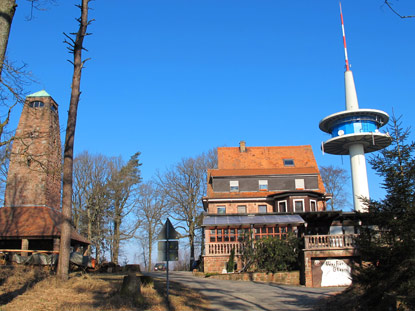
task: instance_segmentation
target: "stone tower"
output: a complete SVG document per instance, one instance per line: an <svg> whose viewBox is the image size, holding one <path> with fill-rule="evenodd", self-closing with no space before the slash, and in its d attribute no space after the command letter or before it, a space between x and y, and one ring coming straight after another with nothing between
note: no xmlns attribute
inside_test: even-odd
<svg viewBox="0 0 415 311"><path fill-rule="evenodd" d="M4 203L5 207L38 207L43 206L52 208L60 211L61 184L61 160L62 162L59 119L58 112L58 105L46 91L43 90L27 96L24 105L13 144L11 154Z"/></svg>

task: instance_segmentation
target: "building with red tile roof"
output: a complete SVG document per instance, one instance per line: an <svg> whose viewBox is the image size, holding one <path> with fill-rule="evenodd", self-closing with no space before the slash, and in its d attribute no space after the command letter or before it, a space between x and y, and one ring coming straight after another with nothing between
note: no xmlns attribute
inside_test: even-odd
<svg viewBox="0 0 415 311"><path fill-rule="evenodd" d="M218 148L218 168L208 170L207 194L203 201L205 213L203 219L205 251L203 259L205 272L221 272L225 270L231 249L235 249L236 255L237 270L243 270L243 263L240 257L243 237L248 234L254 239L270 236L284 238L287 234L292 233L300 237L307 235L313 236L317 234L329 234L332 226L343 226L341 212L326 212L326 202L332 197L326 192L311 146L253 147L247 147L245 143L241 142L239 147L224 147Z"/></svg>

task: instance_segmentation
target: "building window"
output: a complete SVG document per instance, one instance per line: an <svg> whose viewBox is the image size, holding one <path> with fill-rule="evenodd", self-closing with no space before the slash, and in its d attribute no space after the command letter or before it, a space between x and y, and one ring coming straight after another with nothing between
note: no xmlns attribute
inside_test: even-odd
<svg viewBox="0 0 415 311"><path fill-rule="evenodd" d="M278 201L278 212L282 213L286 213L287 211L287 201L285 200L283 201Z"/></svg>
<svg viewBox="0 0 415 311"><path fill-rule="evenodd" d="M221 229L212 229L208 232L210 232L209 237L209 241L213 243L216 242L229 242L242 241L247 237L249 236L249 229L243 229L227 228L223 228Z"/></svg>
<svg viewBox="0 0 415 311"><path fill-rule="evenodd" d="M258 212L261 213L267 213L267 205L259 205L258 208Z"/></svg>
<svg viewBox="0 0 415 311"><path fill-rule="evenodd" d="M263 190L268 190L268 180L259 180L259 188L260 192L261 190L265 191Z"/></svg>
<svg viewBox="0 0 415 311"><path fill-rule="evenodd" d="M302 199L296 199L298 200L293 200L294 206L294 212L304 212L304 200Z"/></svg>
<svg viewBox="0 0 415 311"><path fill-rule="evenodd" d="M285 166L294 166L294 160L292 159L283 159L284 165Z"/></svg>
<svg viewBox="0 0 415 311"><path fill-rule="evenodd" d="M281 239L285 239L287 235L287 233L292 231L291 227L287 228L286 226L266 226L262 227L258 227L254 229L254 231L255 239L259 239L269 237L277 237Z"/></svg>
<svg viewBox="0 0 415 311"><path fill-rule="evenodd" d="M297 190L301 190L305 189L304 179L295 179L295 189Z"/></svg>
<svg viewBox="0 0 415 311"><path fill-rule="evenodd" d="M41 101L34 101L29 103L29 107L33 108L37 108L44 107L44 103Z"/></svg>
<svg viewBox="0 0 415 311"><path fill-rule="evenodd" d="M233 192L238 192L239 190L239 181L230 181L230 191Z"/></svg>
<svg viewBox="0 0 415 311"><path fill-rule="evenodd" d="M237 213L245 214L246 212L246 205L238 205L237 208Z"/></svg>
<svg viewBox="0 0 415 311"><path fill-rule="evenodd" d="M217 214L226 214L226 207L224 206L217 206Z"/></svg>
<svg viewBox="0 0 415 311"><path fill-rule="evenodd" d="M310 200L310 211L312 212L316 212L317 210L317 204L316 200Z"/></svg>
<svg viewBox="0 0 415 311"><path fill-rule="evenodd" d="M237 229L237 240L240 242L244 241L245 239L249 239L250 235L250 229Z"/></svg>

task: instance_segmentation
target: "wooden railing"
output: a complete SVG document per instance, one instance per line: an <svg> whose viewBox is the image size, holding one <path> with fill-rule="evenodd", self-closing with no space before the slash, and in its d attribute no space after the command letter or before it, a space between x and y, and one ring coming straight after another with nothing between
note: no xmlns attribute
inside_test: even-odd
<svg viewBox="0 0 415 311"><path fill-rule="evenodd" d="M314 249L318 250L325 249L338 249L351 248L355 248L356 244L355 243L356 234L348 234L344 235L311 235L305 236L305 249L307 250Z"/></svg>
<svg viewBox="0 0 415 311"><path fill-rule="evenodd" d="M242 248L242 244L238 242L224 242L222 243L210 243L206 244L205 253L205 255L210 255L208 256L217 255L229 255L233 247L235 250L235 255L240 255L241 253Z"/></svg>

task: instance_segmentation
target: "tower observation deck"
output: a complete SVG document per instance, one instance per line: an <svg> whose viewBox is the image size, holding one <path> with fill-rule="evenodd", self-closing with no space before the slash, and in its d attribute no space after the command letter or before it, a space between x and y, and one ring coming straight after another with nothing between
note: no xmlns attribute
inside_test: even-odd
<svg viewBox="0 0 415 311"><path fill-rule="evenodd" d="M366 210L361 198L369 198L369 191L366 166L365 153L368 153L380 150L390 145L391 139L388 133L381 133L379 129L386 124L390 120L388 114L382 111L373 109L360 109L359 107L353 75L350 69L348 61L343 19L342 13L340 8L344 46L346 63L345 80L346 110L329 115L320 121L319 128L325 132L331 134L331 138L322 143L322 147L323 151L330 154L339 155L350 155L353 191L354 207L355 210L361 212Z"/></svg>

